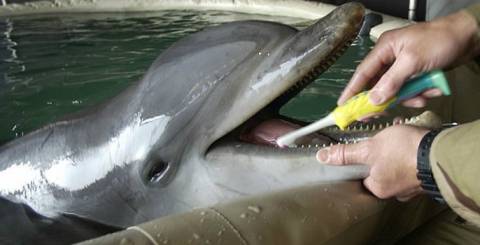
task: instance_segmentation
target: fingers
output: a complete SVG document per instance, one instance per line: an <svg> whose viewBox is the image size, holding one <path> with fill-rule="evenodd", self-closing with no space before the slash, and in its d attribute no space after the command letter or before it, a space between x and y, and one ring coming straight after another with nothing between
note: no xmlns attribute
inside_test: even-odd
<svg viewBox="0 0 480 245"><path fill-rule="evenodd" d="M396 199L401 202L405 202L408 201L418 195L422 193L423 192L421 187L416 187L418 188L411 189L406 191L406 192L396 195Z"/></svg>
<svg viewBox="0 0 480 245"><path fill-rule="evenodd" d="M417 73L417 68L415 60L409 55L401 55L397 59L393 64L381 78L378 82L372 89L369 94L371 102L378 105L383 103L394 96L402 86L405 81L413 75Z"/></svg>
<svg viewBox="0 0 480 245"><path fill-rule="evenodd" d="M344 104L347 100L358 93L363 90L370 81L375 78L384 71L384 67L388 66L395 60L395 56L389 44L381 39L376 45L375 47L367 56L357 68L354 74L339 98L337 102L340 105Z"/></svg>
<svg viewBox="0 0 480 245"><path fill-rule="evenodd" d="M403 105L407 107L417 108L421 108L426 106L427 100L421 96L419 96L403 101L402 104Z"/></svg>
<svg viewBox="0 0 480 245"><path fill-rule="evenodd" d="M364 141L359 143L353 144L340 144L325 148L318 151L316 157L319 162L337 165L363 164L368 164L368 156L369 152L368 141Z"/></svg>
<svg viewBox="0 0 480 245"><path fill-rule="evenodd" d="M385 111L381 112L370 113L365 115L364 115L357 119L357 121L365 122L369 122L372 118L379 118L383 116L386 116L387 114L387 112Z"/></svg>
<svg viewBox="0 0 480 245"><path fill-rule="evenodd" d="M410 200L417 195L410 195L408 196L397 196L396 199L401 202L406 202Z"/></svg>
<svg viewBox="0 0 480 245"><path fill-rule="evenodd" d="M441 96L443 94L441 90L437 88L432 88L434 89L429 89L423 92L422 95L423 97L428 98L432 98Z"/></svg>
<svg viewBox="0 0 480 245"><path fill-rule="evenodd" d="M425 91L420 95L402 102L402 105L407 106L405 107L420 108L426 106L427 100L428 99L441 96L443 92L439 89L435 88L434 89L430 89Z"/></svg>
<svg viewBox="0 0 480 245"><path fill-rule="evenodd" d="M385 188L385 186L380 183L376 182L370 175L369 177L365 178L363 182L364 186L373 194L377 197L382 199L386 199L395 196L398 201L405 202L422 193L423 191L421 187L420 186L406 190L406 191L400 193L396 193L396 191L392 188Z"/></svg>
<svg viewBox="0 0 480 245"><path fill-rule="evenodd" d="M384 199L389 198L392 196L390 192L384 188L384 186L376 182L375 181L372 177L368 177L363 180L363 185L373 194L379 198Z"/></svg>

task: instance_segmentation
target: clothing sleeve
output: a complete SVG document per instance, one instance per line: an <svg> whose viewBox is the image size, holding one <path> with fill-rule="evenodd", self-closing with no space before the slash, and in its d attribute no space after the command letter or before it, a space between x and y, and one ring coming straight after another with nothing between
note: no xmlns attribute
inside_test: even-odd
<svg viewBox="0 0 480 245"><path fill-rule="evenodd" d="M444 199L454 211L465 219L480 227L480 119L473 122L445 130L435 137L431 147L430 156L430 162L433 174L436 182Z"/></svg>

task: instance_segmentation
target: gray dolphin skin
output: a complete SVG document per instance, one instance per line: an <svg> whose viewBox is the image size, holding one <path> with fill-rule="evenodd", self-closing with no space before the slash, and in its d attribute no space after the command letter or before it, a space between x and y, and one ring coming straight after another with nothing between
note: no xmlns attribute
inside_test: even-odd
<svg viewBox="0 0 480 245"><path fill-rule="evenodd" d="M126 227L163 216L234 199L239 197L334 180L359 179L369 170L359 166L346 167L324 166L315 160L316 147L283 149L239 140L239 136L259 122L278 117L278 109L329 67L355 38L364 16L364 8L355 2L341 6L311 26L301 31L282 24L260 21L240 21L209 28L178 41L159 56L142 79L112 99L83 114L47 126L0 147L0 194L10 202L26 204L42 216L52 218L67 214L115 227ZM325 143L335 142L326 132Z"/></svg>

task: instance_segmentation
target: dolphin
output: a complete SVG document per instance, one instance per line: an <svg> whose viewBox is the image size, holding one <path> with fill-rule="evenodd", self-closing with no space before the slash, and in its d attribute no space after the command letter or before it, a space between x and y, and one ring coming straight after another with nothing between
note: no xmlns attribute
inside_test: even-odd
<svg viewBox="0 0 480 245"><path fill-rule="evenodd" d="M239 21L208 28L177 41L157 58L142 79L111 99L89 110L46 126L0 147L0 195L8 201L26 205L40 215L52 218L67 214L114 227L126 227L156 218L242 197L326 181L356 179L366 175L369 170L361 166L338 167L318 164L314 154L322 144L340 141L326 132L313 138L319 146L284 149L248 140L248 134L268 130L271 124L290 125L293 120L280 116L278 110L333 63L353 41L362 23L364 8L358 3L349 3L339 7L323 18L301 31L283 24L261 21Z"/></svg>

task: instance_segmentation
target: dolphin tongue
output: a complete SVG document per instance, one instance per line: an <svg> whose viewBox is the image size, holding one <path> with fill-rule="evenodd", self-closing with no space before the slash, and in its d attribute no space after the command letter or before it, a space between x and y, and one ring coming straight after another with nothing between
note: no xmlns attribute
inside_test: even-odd
<svg viewBox="0 0 480 245"><path fill-rule="evenodd" d="M277 146L276 141L277 138L285 134L302 127L298 125L284 120L278 119L270 119L260 123L248 132L244 133L240 135L240 139L244 141L256 144L269 145L273 146ZM333 141L325 136L316 133L304 137L296 141L299 144L328 144Z"/></svg>

